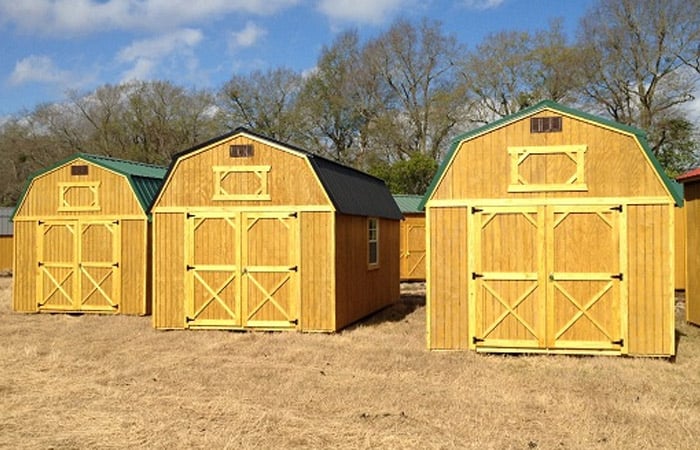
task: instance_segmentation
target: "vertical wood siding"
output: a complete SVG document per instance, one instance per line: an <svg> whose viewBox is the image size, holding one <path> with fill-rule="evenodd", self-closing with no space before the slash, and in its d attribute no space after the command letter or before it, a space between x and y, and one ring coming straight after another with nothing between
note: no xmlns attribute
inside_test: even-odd
<svg viewBox="0 0 700 450"><path fill-rule="evenodd" d="M674 231L674 237L675 243L674 248L675 270L675 290L685 290L686 286L686 207L681 208L675 208Z"/></svg>
<svg viewBox="0 0 700 450"><path fill-rule="evenodd" d="M531 134L530 117L562 115L556 111L545 110L462 142L427 203L429 234L429 268L427 284L428 346L434 349L473 349L472 335L485 350L510 351L522 350L629 353L636 355L671 355L674 351L674 264L674 249L683 237L675 226L671 197L634 136L571 116L563 115L563 132ZM584 167L584 191L560 191L545 187L542 191L518 192L512 187L510 147L530 148L562 145L585 145ZM568 184L578 168L568 155L530 153L517 167L523 184ZM498 216L508 208L536 208L529 215L534 227L515 223L517 216ZM524 254L525 231L538 229L536 246L543 249ZM472 205L483 213L476 223L470 213ZM527 298L523 292L536 284L538 288ZM469 277L475 271L484 271L485 276ZM470 203L466 205L450 205L449 201ZM692 292L692 282L688 276L687 289ZM617 272L624 273L624 281L620 280ZM688 222L694 213L688 208ZM476 336L483 331L491 336ZM567 205L569 198L577 204ZM649 205L646 198L656 199Z"/></svg>
<svg viewBox="0 0 700 450"><path fill-rule="evenodd" d="M687 227L686 279L686 290L685 294L686 304L686 318L689 322L700 325L700 182L693 181L685 184L685 204Z"/></svg>
<svg viewBox="0 0 700 450"><path fill-rule="evenodd" d="M174 171L169 177L154 208L174 206L201 207L282 206L291 205L326 205L328 201L319 183L312 172L305 159L246 137L238 136L223 141L209 149L194 152L179 159ZM267 166L271 166L268 177L269 200L213 200L215 180L214 166ZM258 186L254 176L239 176L231 173L223 183L228 193L249 192ZM254 157L231 158L229 154L229 145L254 145Z"/></svg>
<svg viewBox="0 0 700 450"><path fill-rule="evenodd" d="M368 268L368 233L366 217L340 215L336 215L336 256L336 291L337 299L335 328L340 329L376 311L397 301L400 295L399 270L399 221L379 219L379 264L377 268Z"/></svg>
<svg viewBox="0 0 700 450"><path fill-rule="evenodd" d="M154 231L153 240L153 321L154 327L160 329L177 329L184 328L184 304L185 300L184 291L184 214L173 214L160 213L154 215L152 227Z"/></svg>
<svg viewBox="0 0 700 450"><path fill-rule="evenodd" d="M671 238L671 217L674 213L671 205L653 205L651 206L630 206L628 219L629 251L629 350L631 354L644 355L668 355L674 353L675 341L673 277L672 257L673 245Z"/></svg>
<svg viewBox="0 0 700 450"><path fill-rule="evenodd" d="M37 275L36 256L36 226L35 222L14 222L14 243L15 267L13 273L13 310L20 312L34 312L37 310L36 299L36 279Z"/></svg>
<svg viewBox="0 0 700 450"><path fill-rule="evenodd" d="M96 309L106 313L144 314L148 312L146 285L147 233L147 218L126 178L83 160L78 159L39 176L33 180L15 217L15 270L14 308L18 311L37 311L37 301L45 301L47 309L87 311ZM61 183L98 183L97 206L94 210L76 211L64 211L60 209ZM68 294L76 298L72 303L60 292L50 295L54 285L38 268L39 255L51 261L74 265L74 268L55 268L53 274L59 277L68 276L63 286ZM84 188L67 191L64 197L71 205L88 205L95 199L94 194ZM69 168L75 164L88 165L88 175L72 176ZM118 308L111 308L110 303L118 304ZM82 256L78 261L78 248Z"/></svg>
<svg viewBox="0 0 700 450"><path fill-rule="evenodd" d="M300 276L301 292L301 307L300 326L303 331L335 331L335 266L336 262L333 257L334 239L334 213L326 212L303 212L301 216L300 242L301 246Z"/></svg>
<svg viewBox="0 0 700 450"><path fill-rule="evenodd" d="M13 263L13 236L0 236L0 271L7 270L11 270Z"/></svg>
<svg viewBox="0 0 700 450"><path fill-rule="evenodd" d="M459 148L448 171L444 175L442 181L435 190L431 199L487 198L510 199L548 197L564 198L577 197L613 197L666 196L664 189L653 169L645 160L642 150L634 138L572 117L563 117L563 132L531 134L529 130L529 116L513 123L462 143ZM508 146L545 146L570 144L587 146L585 157L585 181L588 186L588 192L527 193L507 192L510 181L510 156L507 151ZM547 173L548 180L563 180L573 173L573 163L553 158L549 160L530 157L523 168L525 178L532 182L540 177L539 173ZM553 115L546 111L531 117Z"/></svg>
<svg viewBox="0 0 700 450"><path fill-rule="evenodd" d="M427 282L428 339L429 349L468 349L469 324L468 317L468 275L470 271L468 265L467 230L467 208L428 208L430 233L429 238L429 274Z"/></svg>

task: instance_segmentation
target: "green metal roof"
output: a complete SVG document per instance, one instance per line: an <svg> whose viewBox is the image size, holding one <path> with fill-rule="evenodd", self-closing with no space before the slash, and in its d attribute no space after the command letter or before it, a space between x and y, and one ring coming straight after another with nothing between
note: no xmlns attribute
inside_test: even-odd
<svg viewBox="0 0 700 450"><path fill-rule="evenodd" d="M36 178L57 168L76 160L81 159L122 175L126 177L130 184L144 212L148 213L148 207L160 188L166 173L165 167L104 156L84 153L77 153L69 157L61 160L46 168L36 172L29 177L26 183L21 196L12 214L13 219L22 202L32 181Z"/></svg>
<svg viewBox="0 0 700 450"><path fill-rule="evenodd" d="M396 202L401 212L405 214L418 213L424 213L423 209L419 207L424 196L417 195L397 194L393 194L394 199Z"/></svg>
<svg viewBox="0 0 700 450"><path fill-rule="evenodd" d="M424 209L425 205L451 161L461 142L472 139L477 136L496 129L546 109L552 110L624 132L633 134L648 157L677 206L683 206L683 192L678 183L672 181L665 172L651 150L646 138L646 133L638 128L623 124L562 105L550 100L544 100L532 106L478 128L457 136L453 141L447 154L437 171L418 208Z"/></svg>

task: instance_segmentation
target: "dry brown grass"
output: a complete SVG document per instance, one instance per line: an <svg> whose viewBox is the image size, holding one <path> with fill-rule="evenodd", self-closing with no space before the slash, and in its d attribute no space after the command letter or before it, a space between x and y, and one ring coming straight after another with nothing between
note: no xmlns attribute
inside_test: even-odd
<svg viewBox="0 0 700 450"><path fill-rule="evenodd" d="M15 314L10 311L11 278L0 278L0 448L58 448L133 447L164 448L536 448L698 448L700 425L700 329L678 322L680 344L675 364L664 360L602 357L486 356L467 352L426 352L423 297L405 295L403 302L340 334L328 335L288 333L166 332L151 329L150 318Z"/></svg>

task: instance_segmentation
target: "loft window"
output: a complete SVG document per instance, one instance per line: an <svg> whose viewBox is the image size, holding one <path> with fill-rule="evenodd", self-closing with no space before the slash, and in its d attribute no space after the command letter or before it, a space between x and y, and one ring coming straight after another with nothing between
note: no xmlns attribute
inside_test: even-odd
<svg viewBox="0 0 700 450"><path fill-rule="evenodd" d="M585 156L587 149L587 145L558 145L556 146L512 146L507 149L510 156L510 182L508 186L508 192L535 192L558 191L588 191L585 179Z"/></svg>
<svg viewBox="0 0 700 450"><path fill-rule="evenodd" d="M69 183L58 183L58 211L68 211L72 212L81 211L98 211L101 209L100 204L100 196L99 194L100 182L71 182Z"/></svg>
<svg viewBox="0 0 700 450"><path fill-rule="evenodd" d="M252 157L254 154L254 149L253 145L248 144L246 145L230 145L229 150L230 157L235 158L248 157Z"/></svg>
<svg viewBox="0 0 700 450"><path fill-rule="evenodd" d="M271 169L270 165L260 165L256 166L213 166L214 184L214 191L212 199L216 201L224 201L228 200L247 201L261 200L265 201L272 200L268 188L268 176Z"/></svg>
<svg viewBox="0 0 700 450"><path fill-rule="evenodd" d="M71 175L74 176L88 175L88 166L86 165L72 165L71 168Z"/></svg>
<svg viewBox="0 0 700 450"><path fill-rule="evenodd" d="M378 248L379 240L379 224L377 218L368 218L367 225L368 223L368 264L370 267L374 267L378 266L379 262L379 246Z"/></svg>
<svg viewBox="0 0 700 450"><path fill-rule="evenodd" d="M531 133L537 133L562 132L562 118L557 116L550 117L538 117L530 119L530 123Z"/></svg>

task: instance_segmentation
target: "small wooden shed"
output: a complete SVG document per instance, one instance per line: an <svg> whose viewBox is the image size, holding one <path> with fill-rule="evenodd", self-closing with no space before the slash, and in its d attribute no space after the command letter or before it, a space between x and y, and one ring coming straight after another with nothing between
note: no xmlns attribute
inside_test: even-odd
<svg viewBox="0 0 700 450"><path fill-rule="evenodd" d="M685 207L684 205L686 223L685 230L686 234L685 238L686 246L684 255L686 272L685 282L685 296L686 320L700 326L700 225L700 180L700 167L681 175L676 179L684 185Z"/></svg>
<svg viewBox="0 0 700 450"><path fill-rule="evenodd" d="M456 138L424 198L428 229L427 324L428 344L430 349L473 349L478 351L667 356L675 353L674 300L674 206L683 204L679 188L664 174L640 130L578 111L547 100Z"/></svg>
<svg viewBox="0 0 700 450"><path fill-rule="evenodd" d="M0 207L0 272L3 272L12 270L13 256L12 247L13 249L13 229L11 219L13 208L5 207Z"/></svg>
<svg viewBox="0 0 700 450"><path fill-rule="evenodd" d="M159 187L166 172L165 168L107 157L88 154L77 154L33 175L29 180L13 215L15 236L15 263L13 297L13 310L23 312L95 312L99 313L148 314L151 307L147 299L148 273L149 222L147 209Z"/></svg>
<svg viewBox="0 0 700 450"><path fill-rule="evenodd" d="M205 328L291 330L333 332L399 300L399 224L402 216L384 182L374 177L240 127L232 132L175 155L161 190L151 207L154 229L154 327L160 329Z"/></svg>
<svg viewBox="0 0 700 450"><path fill-rule="evenodd" d="M394 198L398 206L404 217L401 223L400 234L400 275L401 281L421 281L425 280L425 258L426 254L425 213L419 207L423 196L411 195L394 194Z"/></svg>

